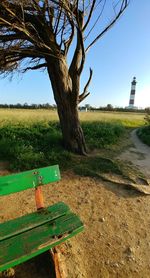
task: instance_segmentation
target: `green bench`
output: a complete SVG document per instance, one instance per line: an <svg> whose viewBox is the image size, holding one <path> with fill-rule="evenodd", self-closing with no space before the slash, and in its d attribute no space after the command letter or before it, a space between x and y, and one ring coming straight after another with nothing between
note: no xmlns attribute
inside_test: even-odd
<svg viewBox="0 0 150 278"><path fill-rule="evenodd" d="M0 195L6 195L31 188L35 188L35 198L37 211L9 221L0 224L0 271L3 271L9 268L13 267L34 257L52 248L77 234L83 230L83 224L77 215L71 212L68 206L64 203L60 202L48 207L44 208L42 192L41 191L42 185L44 185L52 182L56 182L60 180L60 174L58 165L32 170L16 174L0 177Z"/></svg>

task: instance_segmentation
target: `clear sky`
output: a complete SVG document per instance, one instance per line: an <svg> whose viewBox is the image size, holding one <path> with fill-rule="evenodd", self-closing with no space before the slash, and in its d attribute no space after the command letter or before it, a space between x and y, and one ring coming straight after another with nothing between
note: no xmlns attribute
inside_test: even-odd
<svg viewBox="0 0 150 278"><path fill-rule="evenodd" d="M81 104L89 104L96 107L103 106L110 104L123 107L128 105L130 92L131 82L135 75L137 79L137 84L135 101L135 105L139 107L145 107L150 106L150 15L150 0L146 0L142 1L138 0L132 0L128 8L119 20L110 31L106 33L88 53L85 67L81 81L81 90L88 77L90 66L93 70L93 78L89 90L91 93L89 97L84 100ZM49 80L46 72L34 71L30 71L21 76L15 75L11 82L7 79L0 79L0 103L14 104L17 103L46 103L55 104Z"/></svg>

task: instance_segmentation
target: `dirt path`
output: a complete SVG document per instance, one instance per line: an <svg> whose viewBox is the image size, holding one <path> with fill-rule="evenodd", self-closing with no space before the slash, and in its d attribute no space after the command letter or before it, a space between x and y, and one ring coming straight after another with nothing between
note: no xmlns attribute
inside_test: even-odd
<svg viewBox="0 0 150 278"><path fill-rule="evenodd" d="M55 203L59 201L63 201L69 205L73 211L79 214L85 225L85 231L60 246L62 253L62 259L64 260L66 268L66 274L65 278L142 278L150 278L150 264L149 260L150 248L150 235L149 231L150 219L150 202L149 197L145 197L134 191L123 188L110 183L108 184L95 179L81 177L67 172L62 175L62 181L43 188L46 206ZM4 196L0 203L0 218L1 222L29 213L35 210L33 189L8 196ZM29 262L22 265L21 270L17 269L15 278L47 278L43 275L37 274Z"/></svg>
<svg viewBox="0 0 150 278"><path fill-rule="evenodd" d="M128 188L116 185L112 183L103 182L99 179L78 176L70 172L66 172L62 174L62 179L59 183L52 184L43 188L46 206L55 203L59 201L63 201L69 205L73 211L79 214L85 225L85 231L60 246L62 257L66 271L65 278L150 278L150 262L149 258L150 250L150 235L149 231L150 225L150 197L146 196ZM4 196L0 202L0 222L15 218L31 212L35 210L34 195L33 189L8 196ZM150 149L139 141L134 131L131 135L131 139L135 146L124 152L119 158L131 161L145 174L149 177L150 153ZM21 269L17 269L15 278L47 278L42 274L35 272L30 262L20 265ZM5 175L9 172L5 170L5 165L0 164L0 175ZM118 176L118 185L120 180Z"/></svg>
<svg viewBox="0 0 150 278"><path fill-rule="evenodd" d="M131 132L131 140L134 145L134 146L130 148L121 154L118 158L122 160L130 161L131 162L136 166L137 166L142 173L148 178L150 178L150 147L141 142L136 134L136 130L135 130Z"/></svg>

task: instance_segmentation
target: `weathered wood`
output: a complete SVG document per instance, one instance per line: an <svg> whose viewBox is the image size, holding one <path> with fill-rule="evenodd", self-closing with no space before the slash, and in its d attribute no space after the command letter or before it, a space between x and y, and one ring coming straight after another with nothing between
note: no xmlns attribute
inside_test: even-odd
<svg viewBox="0 0 150 278"><path fill-rule="evenodd" d="M67 205L61 202L46 208L43 208L35 212L0 224L0 271L2 271L26 261L33 257L38 255L46 251L63 242L83 230L83 224L80 220L79 217L72 213ZM38 188L42 185L60 180L60 174L58 165L37 169L7 176L0 177L0 195L5 195L17 192L31 188Z"/></svg>
<svg viewBox="0 0 150 278"><path fill-rule="evenodd" d="M39 226L58 218L59 217L64 215L69 211L69 207L65 204L62 202L60 202L52 206L45 208L33 213L5 222L0 224L0 241L2 241L3 240L32 229Z"/></svg>
<svg viewBox="0 0 150 278"><path fill-rule="evenodd" d="M31 188L35 188L40 185L44 185L49 183L59 181L60 179L60 174L58 165L53 165L55 166L51 166L32 170L19 173L0 177L0 195L6 195L24 190Z"/></svg>
<svg viewBox="0 0 150 278"><path fill-rule="evenodd" d="M83 230L83 224L80 220L78 216L70 212L63 216L56 219L56 220L48 222L42 225L13 237L7 239L0 242L0 271L4 270L26 261L31 258L37 255L42 253L51 248L70 238L78 233Z"/></svg>

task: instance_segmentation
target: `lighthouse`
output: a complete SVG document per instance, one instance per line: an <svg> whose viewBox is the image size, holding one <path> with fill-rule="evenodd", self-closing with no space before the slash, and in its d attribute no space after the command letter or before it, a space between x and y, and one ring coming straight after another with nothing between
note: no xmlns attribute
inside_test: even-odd
<svg viewBox="0 0 150 278"><path fill-rule="evenodd" d="M134 106L135 96L136 89L136 85L137 81L136 83L136 77L133 77L133 81L131 83L131 89L129 103L129 107L127 108L132 108L130 109L135 108Z"/></svg>

